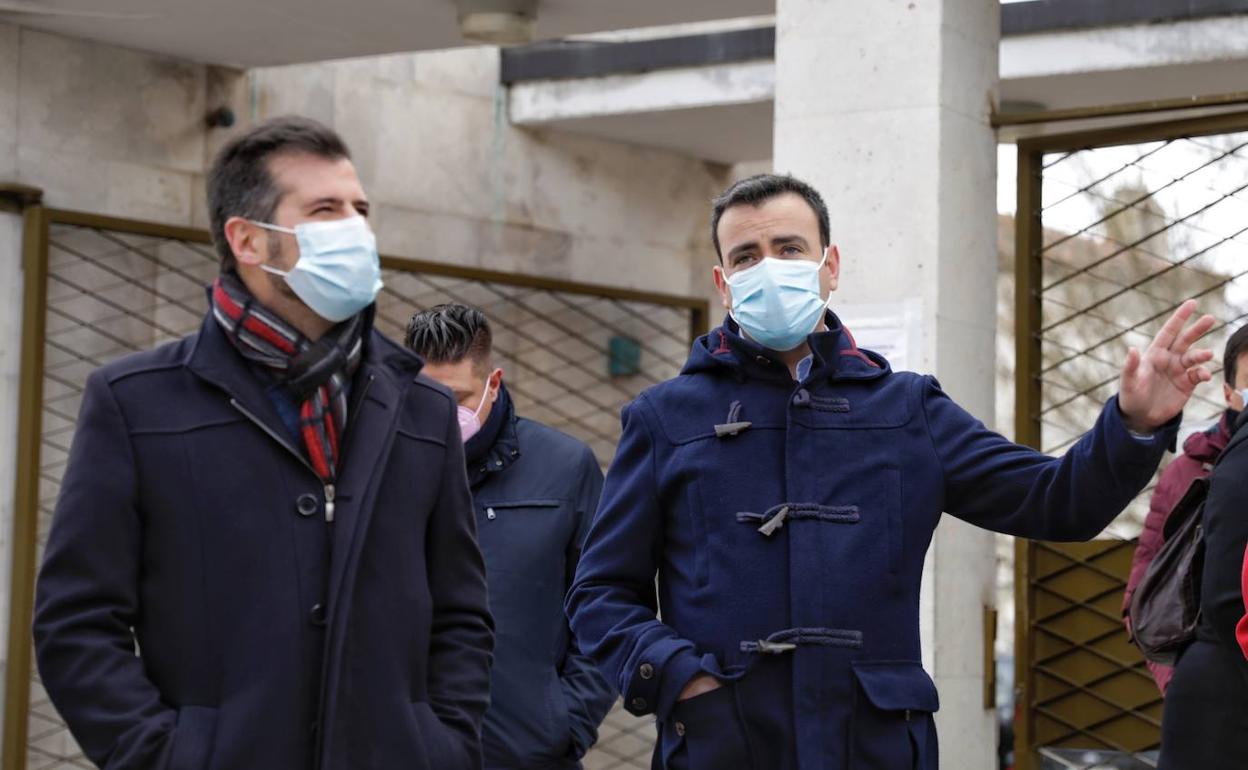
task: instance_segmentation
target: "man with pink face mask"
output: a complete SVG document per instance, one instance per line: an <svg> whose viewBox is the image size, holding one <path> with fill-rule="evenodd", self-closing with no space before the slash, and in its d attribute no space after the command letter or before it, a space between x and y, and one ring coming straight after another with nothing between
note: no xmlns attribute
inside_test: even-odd
<svg viewBox="0 0 1248 770"><path fill-rule="evenodd" d="M584 538L598 503L603 477L592 451L585 444L550 427L517 416L500 370L492 361L492 332L485 316L474 308L449 303L415 314L407 326L406 346L426 359L423 372L450 389L456 400L477 521L478 538L485 558L490 607L496 623L496 647L491 679L491 702L482 731L485 770L572 770L596 740L597 730L616 694L598 668L574 646L561 605L576 568Z"/></svg>

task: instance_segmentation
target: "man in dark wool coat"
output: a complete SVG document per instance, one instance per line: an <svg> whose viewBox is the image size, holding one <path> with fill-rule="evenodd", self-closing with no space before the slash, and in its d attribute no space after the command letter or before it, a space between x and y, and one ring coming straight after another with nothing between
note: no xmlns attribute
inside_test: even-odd
<svg viewBox="0 0 1248 770"><path fill-rule="evenodd" d="M1208 315L1187 327L1195 303L1184 303L1145 351L1127 356L1117 397L1110 400L1092 430L1058 460L1014 444L989 430L951 400L932 377L892 371L882 356L859 348L827 304L838 279L840 256L831 243L827 210L816 190L789 176L762 175L735 183L713 203L712 234L720 259L713 274L729 317L697 342L680 376L647 390L623 411L623 432L566 606L580 647L613 678L633 714L656 714L660 734L653 765L671 770L936 770L938 691L920 663L919 596L924 556L942 511L1008 535L1059 540L1089 539L1099 532L1152 477L1194 386L1211 376L1202 366L1212 354L1190 346L1213 325Z"/></svg>
<svg viewBox="0 0 1248 770"><path fill-rule="evenodd" d="M419 375L422 360L373 330L374 300L381 284L375 240L366 219L369 204L341 138L310 119L281 118L257 126L232 140L217 158L208 179L209 218L222 270L209 291L210 308L197 335L103 366L89 377L38 584L34 628L38 666L47 692L90 759L105 770L468 770L481 767L480 729L487 702L492 630L454 400L446 389Z"/></svg>

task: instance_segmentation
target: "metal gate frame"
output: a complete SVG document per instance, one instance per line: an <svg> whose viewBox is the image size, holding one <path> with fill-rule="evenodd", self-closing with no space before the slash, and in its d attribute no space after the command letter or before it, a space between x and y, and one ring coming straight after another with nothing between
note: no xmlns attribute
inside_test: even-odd
<svg viewBox="0 0 1248 770"><path fill-rule="evenodd" d="M3 731L0 735L0 770L25 770L33 640L31 636L37 552L38 502L41 455L43 391L50 234L51 225L68 225L206 244L213 242L206 230L44 207L41 189L20 185L0 184L0 210L23 215L22 268L24 279L20 366L16 477L10 589L11 594L5 681ZM380 264L385 269L625 301L657 304L690 311L689 338L691 343L708 330L709 302L702 298L635 290L383 255Z"/></svg>
<svg viewBox="0 0 1248 770"><path fill-rule="evenodd" d="M1018 139L1017 146L1017 187L1015 227L1015 315L1016 357L1015 380L1015 441L1040 450L1041 446L1042 372L1042 341L1043 233L1042 210L1043 156L1048 153L1081 151L1095 148L1248 131L1248 111L1238 111L1207 116ZM1040 767L1034 724L1035 700L1032 662L1036 660L1036 635L1030 632L1035 622L1038 551L1042 546L1036 542L1019 538L1015 544L1015 770L1036 770Z"/></svg>

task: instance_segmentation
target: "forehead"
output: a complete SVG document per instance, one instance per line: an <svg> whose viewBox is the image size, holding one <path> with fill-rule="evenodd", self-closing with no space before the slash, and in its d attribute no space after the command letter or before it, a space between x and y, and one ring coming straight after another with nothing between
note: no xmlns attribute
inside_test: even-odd
<svg viewBox="0 0 1248 770"><path fill-rule="evenodd" d="M737 244L753 240L765 239L773 235L802 235L813 245L819 245L820 237L818 218L810 205L797 193L784 193L766 200L757 206L746 203L735 205L724 211L719 222L717 231L722 251L726 253Z"/></svg>
<svg viewBox="0 0 1248 770"><path fill-rule="evenodd" d="M366 197L353 164L348 158L330 159L307 153L283 153L269 159L269 171L278 187L295 200L316 200L328 197L350 200L361 200Z"/></svg>
<svg viewBox="0 0 1248 770"><path fill-rule="evenodd" d="M1235 366L1236 366L1234 387L1238 389L1248 387L1248 350L1236 356Z"/></svg>

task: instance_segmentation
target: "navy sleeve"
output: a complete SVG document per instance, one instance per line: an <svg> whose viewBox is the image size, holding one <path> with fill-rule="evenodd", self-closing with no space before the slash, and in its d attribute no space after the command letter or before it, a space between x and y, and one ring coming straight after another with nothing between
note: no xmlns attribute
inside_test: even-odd
<svg viewBox="0 0 1248 770"><path fill-rule="evenodd" d="M568 705L573 738L574 754L580 759L596 742L598 728L613 704L616 696L615 690L590 659L580 652L574 637L560 669L560 678L565 699ZM603 484L603 475L591 450L586 448L580 463L577 507L578 527L567 549L566 560L570 571L574 573L592 519L597 509ZM570 579L565 588L570 587Z"/></svg>
<svg viewBox="0 0 1248 770"><path fill-rule="evenodd" d="M138 508L135 460L124 416L103 374L98 370L87 379L75 434L37 584L34 623L35 653L43 686L88 758L104 770L163 768L177 713L162 700L156 686L148 679L131 630L141 610L139 596L142 531Z"/></svg>
<svg viewBox="0 0 1248 770"><path fill-rule="evenodd" d="M702 669L693 642L680 637L675 630L658 620L655 580L662 550L663 511L658 498L655 448L646 412L648 408L644 395L623 410L623 429L616 455L605 480L600 505L592 523L566 606L578 645L613 680L624 697L625 707L638 716L653 712L663 719L668 715L684 685Z"/></svg>
<svg viewBox="0 0 1248 770"><path fill-rule="evenodd" d="M439 720L458 736L459 746L452 750L467 759L465 766L481 766L481 727L489 701L489 677L493 648L493 621L488 609L484 561L477 544L475 523L460 433L453 405L448 423L445 460L437 504L428 522L425 556L433 605L428 671L429 704Z"/></svg>
<svg viewBox="0 0 1248 770"><path fill-rule="evenodd" d="M922 398L931 438L945 477L945 511L980 527L1011 535L1055 541L1087 541L1103 530L1150 481L1167 447L1172 447L1179 423L1179 416L1145 440L1132 436L1125 427L1116 396L1106 404L1094 426L1059 459L1011 442L992 431L951 400L931 377L925 378Z"/></svg>

